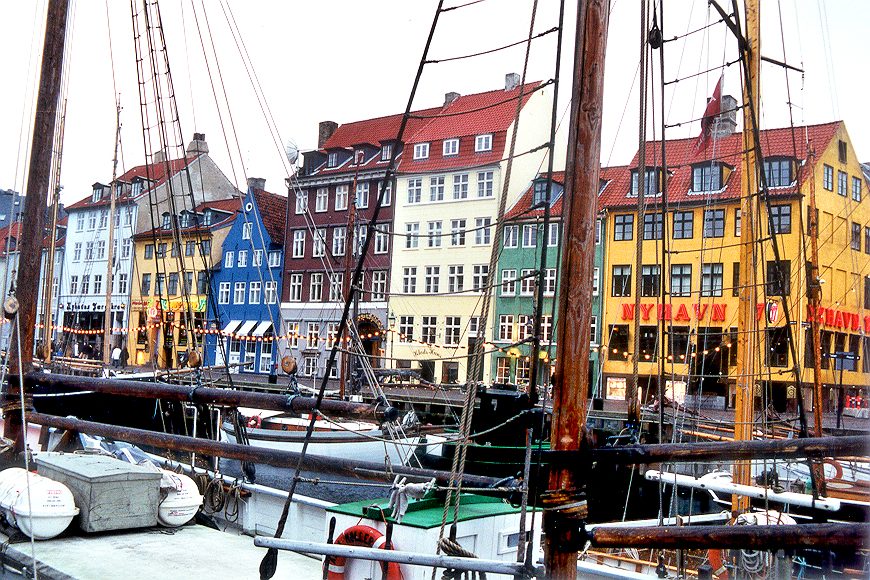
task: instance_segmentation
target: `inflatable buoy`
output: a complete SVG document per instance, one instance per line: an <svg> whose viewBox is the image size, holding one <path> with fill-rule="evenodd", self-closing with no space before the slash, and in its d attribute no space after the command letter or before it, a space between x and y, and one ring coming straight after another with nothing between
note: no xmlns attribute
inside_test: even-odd
<svg viewBox="0 0 870 580"><path fill-rule="evenodd" d="M247 425L250 428L260 428L261 424L261 417L257 415L258 416L252 416L248 418Z"/></svg>
<svg viewBox="0 0 870 580"><path fill-rule="evenodd" d="M386 539L381 532L374 528L364 525L356 525L345 530L337 537L334 543L338 545L391 549L392 545L386 545ZM327 580L344 580L346 558L339 556L328 556L325 563L328 573ZM401 580L403 577L398 563L391 562L387 564L386 580Z"/></svg>
<svg viewBox="0 0 870 580"><path fill-rule="evenodd" d="M292 374L296 372L297 368L297 364L295 358L288 356L284 356L281 361L281 365L282 371L286 374Z"/></svg>

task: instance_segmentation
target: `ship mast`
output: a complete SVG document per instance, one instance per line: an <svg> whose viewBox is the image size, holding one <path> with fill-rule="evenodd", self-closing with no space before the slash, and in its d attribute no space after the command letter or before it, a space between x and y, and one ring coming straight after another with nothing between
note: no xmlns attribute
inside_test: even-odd
<svg viewBox="0 0 870 580"><path fill-rule="evenodd" d="M609 3L599 0L580 0L578 4L569 136L563 209L563 253L561 267L563 279L560 286L557 334L557 364L554 377L551 448L555 450L574 450L588 446L586 426L586 409L589 391L588 375L594 247L594 235L599 184L604 67L609 17ZM576 526L571 526L570 517L584 514L586 508L582 485L575 466L555 465L551 468L547 500L552 508L544 514L544 527L546 531L545 560L548 577L555 579L576 579L577 556L582 540Z"/></svg>
<svg viewBox="0 0 870 580"><path fill-rule="evenodd" d="M114 150L112 178L110 188L109 230L108 235L107 263L104 328L103 363L109 365L111 358L111 339L113 319L112 302L113 278L115 254L114 250L116 199L119 194L119 187L116 181L117 177L118 155L121 128L120 115L121 110L120 103L116 97L116 126Z"/></svg>
<svg viewBox="0 0 870 580"><path fill-rule="evenodd" d="M734 441L750 440L752 435L754 388L758 370L757 358L759 351L758 324L756 312L758 301L757 275L756 230L758 179L758 154L752 134L753 112L759 110L759 94L760 34L758 0L747 0L744 9L746 31L745 40L741 47L746 73L743 84L743 97L745 105L743 109L743 189L741 201L741 241L739 277L740 281L738 313L738 324L736 386ZM751 481L751 464L747 459L734 462L733 479L735 484L749 485ZM749 497L733 495L732 500L732 512L736 515L747 510L749 506Z"/></svg>
<svg viewBox="0 0 870 580"><path fill-rule="evenodd" d="M42 357L46 365L51 362L52 352L52 340L53 332L52 325L54 266L57 242L57 228L59 208L59 198L61 189L60 180L66 109L66 99L64 101L61 117L61 121L56 141L56 155L54 159L54 184L51 208L52 214L52 221L49 233L49 246L45 266L45 276L43 281L42 338Z"/></svg>

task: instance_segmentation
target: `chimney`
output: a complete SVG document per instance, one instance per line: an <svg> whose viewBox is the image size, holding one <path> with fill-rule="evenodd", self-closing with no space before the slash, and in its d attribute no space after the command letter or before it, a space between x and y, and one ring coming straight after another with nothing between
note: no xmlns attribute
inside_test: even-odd
<svg viewBox="0 0 870 580"><path fill-rule="evenodd" d="M444 102L444 106L446 106L452 103L456 100L461 96L459 93L455 92L446 92L445 95Z"/></svg>
<svg viewBox="0 0 870 580"><path fill-rule="evenodd" d="M266 182L265 178L249 177L247 180L247 185L249 190L252 189L265 190L265 182Z"/></svg>
<svg viewBox="0 0 870 580"><path fill-rule="evenodd" d="M715 119L711 127L711 137L718 139L732 134L737 131L737 123L736 119L737 109L737 101L732 95L723 95L720 106L722 111Z"/></svg>
<svg viewBox="0 0 870 580"><path fill-rule="evenodd" d="M190 143L187 148L187 154L208 154L209 150L205 137L205 133L194 133L193 139Z"/></svg>
<svg viewBox="0 0 870 580"><path fill-rule="evenodd" d="M325 144L338 128L338 124L333 121L323 121L319 123L318 138L318 149L322 149Z"/></svg>
<svg viewBox="0 0 870 580"><path fill-rule="evenodd" d="M505 91L510 91L515 89L519 86L520 82L520 76L516 73L509 73L505 75Z"/></svg>
<svg viewBox="0 0 870 580"><path fill-rule="evenodd" d="M155 164L164 163L166 160L165 150L161 149L153 153L152 159L152 163Z"/></svg>

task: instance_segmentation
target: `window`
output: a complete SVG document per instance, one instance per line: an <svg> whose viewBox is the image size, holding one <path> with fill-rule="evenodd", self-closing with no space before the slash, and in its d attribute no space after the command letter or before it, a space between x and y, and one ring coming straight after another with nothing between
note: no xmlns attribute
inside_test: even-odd
<svg viewBox="0 0 870 580"><path fill-rule="evenodd" d="M300 258L304 257L305 251L305 230L295 230L293 233L293 237L292 254L293 258Z"/></svg>
<svg viewBox="0 0 870 580"><path fill-rule="evenodd" d="M549 227L548 238L547 243L549 247L554 247L558 245L559 241L559 223L550 223L548 227Z"/></svg>
<svg viewBox="0 0 870 580"><path fill-rule="evenodd" d="M414 145L413 154L413 160L427 159L429 156L429 143L419 143Z"/></svg>
<svg viewBox="0 0 870 580"><path fill-rule="evenodd" d="M326 250L326 245L325 241L326 237L326 232L325 228L319 228L315 230L313 238L312 257L324 257Z"/></svg>
<svg viewBox="0 0 870 580"><path fill-rule="evenodd" d="M412 178L408 180L408 204L420 203L421 199L422 185L422 178Z"/></svg>
<svg viewBox="0 0 870 580"><path fill-rule="evenodd" d="M546 268L544 274L544 288L543 290L544 296L552 296L555 294L556 286L556 268Z"/></svg>
<svg viewBox="0 0 870 580"><path fill-rule="evenodd" d="M193 287L193 271L189 271L184 273L184 294L188 294L192 293Z"/></svg>
<svg viewBox="0 0 870 580"><path fill-rule="evenodd" d="M193 256L195 253L195 245L196 245L194 241L187 241L185 244L185 256Z"/></svg>
<svg viewBox="0 0 870 580"><path fill-rule="evenodd" d="M595 235L595 244L600 245L603 234L603 218L596 218Z"/></svg>
<svg viewBox="0 0 870 580"><path fill-rule="evenodd" d="M445 178L444 176L435 176L430 178L430 201L432 202L444 200Z"/></svg>
<svg viewBox="0 0 870 580"><path fill-rule="evenodd" d="M261 298L261 281L251 281L249 285L248 292L248 303L256 305L260 304Z"/></svg>
<svg viewBox="0 0 870 580"><path fill-rule="evenodd" d="M258 267L262 266L263 250L259 249L253 250L252 263L252 267Z"/></svg>
<svg viewBox="0 0 870 580"><path fill-rule="evenodd" d="M437 333L437 316L422 316L422 331L421 338L424 343L435 344Z"/></svg>
<svg viewBox="0 0 870 580"><path fill-rule="evenodd" d="M708 297L718 297L722 296L723 284L723 263L711 263L707 264L702 264L701 296Z"/></svg>
<svg viewBox="0 0 870 580"><path fill-rule="evenodd" d="M862 227L860 224L853 222L851 225L851 249L858 251L862 250L861 249L861 235Z"/></svg>
<svg viewBox="0 0 870 580"><path fill-rule="evenodd" d="M375 230L374 245L374 254L386 254L389 250L389 225L382 225Z"/></svg>
<svg viewBox="0 0 870 580"><path fill-rule="evenodd" d="M645 196L655 196L660 194L660 189L659 185L660 177L660 168L646 168L645 173ZM631 183L630 196L638 196L638 173L636 169L631 172Z"/></svg>
<svg viewBox="0 0 870 580"><path fill-rule="evenodd" d="M372 272L371 293L371 301L381 301L386 300L387 280L387 272L382 270Z"/></svg>
<svg viewBox="0 0 870 580"><path fill-rule="evenodd" d="M536 246L537 232L537 224L524 224L522 227L522 247L527 248L532 248Z"/></svg>
<svg viewBox="0 0 870 580"><path fill-rule="evenodd" d="M300 273L294 273L290 275L289 282L288 300L291 302L301 302L302 296L302 281L303 275Z"/></svg>
<svg viewBox="0 0 870 580"><path fill-rule="evenodd" d="M324 187L316 189L315 200L315 212L319 212L318 213L327 211L328 207L328 188Z"/></svg>
<svg viewBox="0 0 870 580"><path fill-rule="evenodd" d="M368 208L369 204L369 196L370 186L368 182L357 183L356 190L355 201L356 207L361 209Z"/></svg>
<svg viewBox="0 0 870 580"><path fill-rule="evenodd" d="M85 212L81 212L76 215L77 221L77 231L83 231L85 228Z"/></svg>
<svg viewBox="0 0 870 580"><path fill-rule="evenodd" d="M108 226L108 210L104 209L100 211L99 218L99 228L104 229Z"/></svg>
<svg viewBox="0 0 870 580"><path fill-rule="evenodd" d="M345 254L346 242L346 226L341 226L333 229L332 250L332 256L342 256Z"/></svg>
<svg viewBox="0 0 870 580"><path fill-rule="evenodd" d="M392 182L388 182L381 191L381 205L384 207L391 205L392 193Z"/></svg>
<svg viewBox="0 0 870 580"><path fill-rule="evenodd" d="M414 331L414 316L403 316L405 315L399 317L399 324L398 329L399 335L399 339L404 342L409 342L413 341Z"/></svg>
<svg viewBox="0 0 870 580"><path fill-rule="evenodd" d="M852 179L852 200L859 202L862 200L862 186L861 179L853 176Z"/></svg>
<svg viewBox="0 0 870 580"><path fill-rule="evenodd" d="M313 349L318 348L319 344L320 334L319 336L320 324L317 322L307 322L306 343L306 348Z"/></svg>
<svg viewBox="0 0 870 580"><path fill-rule="evenodd" d="M617 265L612 267L612 296L616 297L625 296L631 296L631 265Z"/></svg>
<svg viewBox="0 0 870 580"><path fill-rule="evenodd" d="M531 316L523 315L519 315L517 318L517 341L523 341L533 337L534 325L533 319Z"/></svg>
<svg viewBox="0 0 870 580"><path fill-rule="evenodd" d="M265 304L276 304L278 299L277 292L277 281L267 281L265 283L264 300Z"/></svg>
<svg viewBox="0 0 870 580"><path fill-rule="evenodd" d="M475 152L492 151L492 134L485 134L483 135L477 135L475 139Z"/></svg>
<svg viewBox="0 0 870 580"><path fill-rule="evenodd" d="M477 194L478 198L485 198L493 196L494 186L493 187L494 171L485 171L483 172L478 172L477 177L478 183Z"/></svg>
<svg viewBox="0 0 870 580"><path fill-rule="evenodd" d="M440 276L440 266L426 266L424 279L425 287L425 293L430 294L434 294L439 292Z"/></svg>
<svg viewBox="0 0 870 580"><path fill-rule="evenodd" d="M416 293L416 285L417 267L403 267L403 294L412 294Z"/></svg>
<svg viewBox="0 0 870 580"><path fill-rule="evenodd" d="M316 302L322 301L323 291L323 273L317 272L310 274L309 295L309 301Z"/></svg>
<svg viewBox="0 0 870 580"><path fill-rule="evenodd" d="M480 325L480 317L476 316L472 316L469 318L468 329L468 333L469 337L477 337L479 333Z"/></svg>
<svg viewBox="0 0 870 580"><path fill-rule="evenodd" d="M294 348L298 348L299 328L299 323L295 322L285 321L287 332L288 342L287 340L288 347Z"/></svg>
<svg viewBox="0 0 870 580"><path fill-rule="evenodd" d="M823 185L824 189L829 191L833 191L833 167L832 167L824 163L823 168Z"/></svg>
<svg viewBox="0 0 870 580"><path fill-rule="evenodd" d="M303 372L305 376L312 377L316 376L318 357L316 356L304 356L304 363Z"/></svg>
<svg viewBox="0 0 870 580"><path fill-rule="evenodd" d="M508 248L514 248L518 246L518 232L519 226L515 225L509 225L504 227L503 234L503 247Z"/></svg>
<svg viewBox="0 0 870 580"><path fill-rule="evenodd" d="M742 217L740 208L736 208L734 212L735 216L734 225L734 237L740 238L742 234Z"/></svg>
<svg viewBox="0 0 870 580"><path fill-rule="evenodd" d="M343 295L344 273L339 272L335 272L330 275L329 302L341 302Z"/></svg>
<svg viewBox="0 0 870 580"><path fill-rule="evenodd" d="M197 272L197 294L206 294L208 291L208 272L204 271Z"/></svg>
<svg viewBox="0 0 870 580"><path fill-rule="evenodd" d="M503 341L513 342L514 338L514 315L499 315L498 340Z"/></svg>
<svg viewBox="0 0 870 580"><path fill-rule="evenodd" d="M770 296L775 296L790 295L791 262L786 260L780 261L771 260L767 262L767 276L766 293Z"/></svg>
<svg viewBox="0 0 870 580"><path fill-rule="evenodd" d="M391 160L393 148L392 144L383 144L381 148L381 152L380 161L387 161Z"/></svg>
<svg viewBox="0 0 870 580"><path fill-rule="evenodd" d="M692 171L693 181L692 192L711 192L720 190L722 186L722 166L716 163L693 167Z"/></svg>
<svg viewBox="0 0 870 580"><path fill-rule="evenodd" d="M329 152L327 158L327 167L330 168L336 167L338 164L338 152Z"/></svg>
<svg viewBox="0 0 870 580"><path fill-rule="evenodd" d="M78 292L79 277L74 275L70 279L70 293L74 295L79 293ZM147 295L149 293L144 290L145 286L145 276L148 276L148 284L150 288L150 274L144 274L143 277L143 288L142 295Z"/></svg>
<svg viewBox="0 0 870 580"><path fill-rule="evenodd" d="M418 247L419 239L419 223L415 222L406 224L406 236L405 245L406 249L412 249Z"/></svg>
<svg viewBox="0 0 870 580"><path fill-rule="evenodd" d="M644 213L644 240L661 240L663 236L663 222L661 213Z"/></svg>
<svg viewBox="0 0 870 580"><path fill-rule="evenodd" d="M128 207L124 213L124 225L128 226L132 224L133 211L133 207ZM135 190L135 185L137 184L134 184L134 192ZM141 184L139 184L140 186L141 188Z"/></svg>
<svg viewBox="0 0 870 580"><path fill-rule="evenodd" d="M658 326L647 325L639 327L639 359L643 362L653 362L657 360L658 342Z"/></svg>
<svg viewBox="0 0 870 580"><path fill-rule="evenodd" d="M140 289L143 296L147 296L150 295L151 289L151 281L152 273L143 273L141 279L141 285ZM77 281L77 277L73 277L73 281L76 282ZM74 293L76 292L71 287L71 292Z"/></svg>
<svg viewBox="0 0 870 580"><path fill-rule="evenodd" d="M102 294L102 283L103 275L94 275L93 280L94 284L93 285L94 294ZM176 287L177 285L177 273L176 275Z"/></svg>
<svg viewBox="0 0 870 580"><path fill-rule="evenodd" d="M598 328L598 320L597 316L590 316L590 345L599 345Z"/></svg>
<svg viewBox="0 0 870 580"><path fill-rule="evenodd" d="M458 174L453 176L453 200L467 199L468 195L468 174Z"/></svg>
<svg viewBox="0 0 870 580"><path fill-rule="evenodd" d="M445 339L444 341L446 345L459 345L461 333L461 318L458 316L447 316L445 319Z"/></svg>
<svg viewBox="0 0 870 580"><path fill-rule="evenodd" d="M73 259L76 262L81 260L82 248L82 242L76 242L74 246ZM152 248L153 250L153 245Z"/></svg>
<svg viewBox="0 0 870 580"><path fill-rule="evenodd" d="M845 197L847 195L848 185L848 177L846 172L838 170L838 174L837 191L838 194Z"/></svg>
<svg viewBox="0 0 870 580"><path fill-rule="evenodd" d="M690 211L675 211L673 214L673 239L693 239L693 222L694 212Z"/></svg>
<svg viewBox="0 0 870 580"><path fill-rule="evenodd" d="M465 246L465 237L466 219L455 219L451 221L451 246Z"/></svg>
<svg viewBox="0 0 870 580"><path fill-rule="evenodd" d="M97 218L97 212L92 211L87 213L88 219L88 230L92 230L96 228Z"/></svg>
<svg viewBox="0 0 870 580"><path fill-rule="evenodd" d="M441 247L442 221L430 221L428 224L428 247Z"/></svg>
<svg viewBox="0 0 870 580"><path fill-rule="evenodd" d="M627 360L628 356L629 334L628 325L621 325L610 325L609 329L608 352L608 358L612 360Z"/></svg>
<svg viewBox="0 0 870 580"><path fill-rule="evenodd" d="M791 173L792 161L789 159L765 159L764 164L764 170L767 186L771 188L778 187L784 187L790 185L792 181Z"/></svg>
<svg viewBox="0 0 870 580"><path fill-rule="evenodd" d="M242 230L242 240L251 240L252 236L253 223L249 222L244 222ZM307 196L305 199L307 200ZM307 209L307 202L306 207ZM298 203L298 197L297 200Z"/></svg>
<svg viewBox="0 0 870 580"><path fill-rule="evenodd" d="M516 293L516 281L517 273L516 269L503 269L501 273L501 296L514 296Z"/></svg>
<svg viewBox="0 0 870 580"><path fill-rule="evenodd" d="M160 258L164 258L166 255L167 243L160 243L157 248L157 257Z"/></svg>
<svg viewBox="0 0 870 580"><path fill-rule="evenodd" d="M86 243L85 258L86 261L92 261L94 258L94 242L91 241Z"/></svg>
<svg viewBox="0 0 870 580"><path fill-rule="evenodd" d="M268 252L268 267L277 267L281 265L281 250L273 250Z"/></svg>
<svg viewBox="0 0 870 580"><path fill-rule="evenodd" d="M211 240L200 240L200 256L205 257L210 256L211 252Z"/></svg>
<svg viewBox="0 0 870 580"><path fill-rule="evenodd" d="M172 242L171 249L171 257L175 258L179 256L180 252L179 244L176 242Z"/></svg>
<svg viewBox="0 0 870 580"><path fill-rule="evenodd" d="M244 304L245 298L245 290L246 282L234 282L234 288L233 304ZM170 280L170 286L171 284L171 278Z"/></svg>
<svg viewBox="0 0 870 580"><path fill-rule="evenodd" d="M484 218L476 218L475 223L476 230L475 231L475 244L480 245L490 244L491 240L491 230L490 226L492 218L486 217Z"/></svg>
<svg viewBox="0 0 870 580"><path fill-rule="evenodd" d="M443 156L451 156L458 155L459 151L459 139L447 139L443 141L443 150L442 152Z"/></svg>
<svg viewBox="0 0 870 580"><path fill-rule="evenodd" d="M510 358L506 357L498 357L496 360L496 381L500 383L510 383Z"/></svg>
<svg viewBox="0 0 870 580"><path fill-rule="evenodd" d="M704 210L704 223L703 238L711 238L724 237L725 225L725 210L723 209Z"/></svg>
<svg viewBox="0 0 870 580"><path fill-rule="evenodd" d="M327 322L327 328L326 347L329 349L333 348L338 341L338 334L339 324L335 322Z"/></svg>
<svg viewBox="0 0 870 580"><path fill-rule="evenodd" d="M462 292L464 288L464 265L450 265L448 268L448 292L453 293Z"/></svg>
<svg viewBox="0 0 870 580"><path fill-rule="evenodd" d="M228 251L225 253L224 268L233 268L235 261L235 255L234 251Z"/></svg>
<svg viewBox="0 0 870 580"><path fill-rule="evenodd" d="M520 273L520 296L532 296L534 292L536 280L535 270L531 269L523 269Z"/></svg>
<svg viewBox="0 0 870 580"><path fill-rule="evenodd" d="M847 163L847 146L846 142L842 140L838 140L838 158L841 163Z"/></svg>
<svg viewBox="0 0 870 580"><path fill-rule="evenodd" d="M126 294L128 290L128 274L124 273L119 273L117 279L117 292L120 294Z"/></svg>
<svg viewBox="0 0 870 580"><path fill-rule="evenodd" d="M766 340L767 344L766 355L766 364L770 367L786 367L788 363L788 333L786 327L766 328Z"/></svg>
<svg viewBox="0 0 870 580"><path fill-rule="evenodd" d="M152 244L146 244L144 248L144 255L145 259L152 259L154 255L154 245Z"/></svg>
<svg viewBox="0 0 870 580"><path fill-rule="evenodd" d="M641 273L641 296L646 297L655 297L660 295L660 281L661 277L660 272L660 267L657 265L643 265Z"/></svg>
<svg viewBox="0 0 870 580"><path fill-rule="evenodd" d="M337 185L335 192L335 205L334 209L337 211L342 211L348 209L348 198L349 186L345 184L346 185Z"/></svg>
<svg viewBox="0 0 870 580"><path fill-rule="evenodd" d="M870 254L870 226L864 226L864 250L865 254Z"/></svg>
<svg viewBox="0 0 870 580"><path fill-rule="evenodd" d="M671 281L670 292L672 296L681 297L691 296L691 273L692 267L688 264L671 264Z"/></svg>
<svg viewBox="0 0 870 580"><path fill-rule="evenodd" d="M689 356L691 347L690 336L690 328L685 326L671 326L669 332L668 351L669 357L673 357L674 360L684 361Z"/></svg>
<svg viewBox="0 0 870 580"><path fill-rule="evenodd" d="M488 282L489 268L488 264L479 264L473 266L473 273L472 286L475 291L485 291L488 286Z"/></svg>
<svg viewBox="0 0 870 580"><path fill-rule="evenodd" d="M633 240L633 231L634 215L630 214L618 214L614 216L614 240L618 241Z"/></svg>
<svg viewBox="0 0 870 580"><path fill-rule="evenodd" d="M237 256L237 267L247 267L247 257L248 253L247 250L239 250Z"/></svg>
<svg viewBox="0 0 870 580"><path fill-rule="evenodd" d="M593 270L593 279L592 290L593 296L598 296L600 291L600 269L596 267Z"/></svg>
<svg viewBox="0 0 870 580"><path fill-rule="evenodd" d="M230 282L219 282L218 304L229 304L230 300Z"/></svg>
<svg viewBox="0 0 870 580"><path fill-rule="evenodd" d="M770 214L773 227L773 233L784 234L791 233L791 205L772 205L770 208Z"/></svg>
<svg viewBox="0 0 870 580"><path fill-rule="evenodd" d="M537 206L548 201L547 189L549 185L550 187L550 195L553 195L553 188L550 184L551 180L545 179L543 180L535 180L533 187L533 206Z"/></svg>

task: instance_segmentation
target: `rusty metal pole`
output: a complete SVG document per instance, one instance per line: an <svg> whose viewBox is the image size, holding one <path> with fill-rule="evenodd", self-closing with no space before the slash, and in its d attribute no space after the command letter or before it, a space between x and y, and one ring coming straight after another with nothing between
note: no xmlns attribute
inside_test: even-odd
<svg viewBox="0 0 870 580"><path fill-rule="evenodd" d="M586 408L589 391L588 379L594 239L599 181L604 69L610 3L603 0L579 0L577 9L575 61L563 211L564 249L561 266L563 281L560 288L557 362L554 383L551 448L555 450L579 449L586 445ZM549 578L573 580L576 576L576 562L581 540L577 528L568 521L567 514L585 510L582 500L582 486L575 469L560 466L551 470L549 484L553 510L546 512L544 518L545 540L545 563Z"/></svg>
<svg viewBox="0 0 870 580"><path fill-rule="evenodd" d="M15 440L14 451L23 451L24 441L20 414L15 412L20 395L17 377L31 369L33 360L33 346L36 322L36 298L38 294L42 244L51 167L52 153L62 82L63 60L69 0L49 0L46 17L46 23L40 81L33 127L33 133L24 211L22 223L26 223L30 234L21 238L16 294L22 298L17 311L20 340L11 342L11 350L7 396L4 401L4 436ZM18 342L22 345L19 353Z"/></svg>

